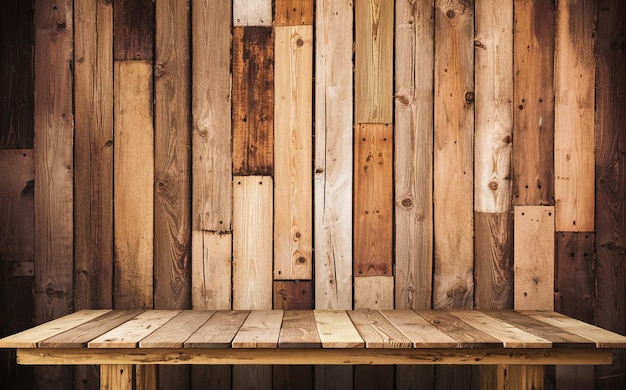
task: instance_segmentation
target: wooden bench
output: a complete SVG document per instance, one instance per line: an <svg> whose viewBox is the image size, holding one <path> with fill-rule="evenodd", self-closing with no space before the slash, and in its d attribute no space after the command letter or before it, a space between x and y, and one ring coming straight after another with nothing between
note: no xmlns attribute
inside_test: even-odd
<svg viewBox="0 0 626 390"><path fill-rule="evenodd" d="M233 311L115 310L84 310L52 321L0 340L0 348L17 348L18 363L33 365L73 365L96 364L101 366L101 388L131 389L131 365L160 364L459 364L484 365L586 365L611 364L613 348L626 348L626 337L551 311L454 311L366 310L344 311L304 310Z"/></svg>

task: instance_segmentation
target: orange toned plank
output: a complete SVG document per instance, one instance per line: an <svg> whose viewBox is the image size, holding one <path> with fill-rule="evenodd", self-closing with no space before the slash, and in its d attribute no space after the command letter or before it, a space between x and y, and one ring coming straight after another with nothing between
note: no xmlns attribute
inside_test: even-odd
<svg viewBox="0 0 626 390"><path fill-rule="evenodd" d="M321 342L316 323L313 311L309 310L289 310L284 312L283 321L280 333L278 345L279 348L317 348L321 347Z"/></svg>
<svg viewBox="0 0 626 390"><path fill-rule="evenodd" d="M193 335L202 325L204 325L215 312L214 310L185 310L152 333L144 339L140 341L139 348L182 348L187 339Z"/></svg>
<svg viewBox="0 0 626 390"><path fill-rule="evenodd" d="M283 316L283 310L255 310L250 313L234 338L232 344L232 348L277 348Z"/></svg>
<svg viewBox="0 0 626 390"><path fill-rule="evenodd" d="M364 341L366 348L410 348L413 344L377 310L356 310L347 312L351 320Z"/></svg>
<svg viewBox="0 0 626 390"><path fill-rule="evenodd" d="M394 287L394 276L373 276L369 277L354 277L354 309L390 309L394 307L393 297Z"/></svg>
<svg viewBox="0 0 626 390"><path fill-rule="evenodd" d="M276 0L275 5L275 13L274 17L276 26L313 25L313 10L314 0Z"/></svg>
<svg viewBox="0 0 626 390"><path fill-rule="evenodd" d="M323 349L324 348L361 348L365 345L363 340L354 326L348 315L345 311L333 310L315 310L314 314Z"/></svg>
<svg viewBox="0 0 626 390"><path fill-rule="evenodd" d="M108 389L131 390L133 389L133 365L110 364L106 364L100 366L100 389Z"/></svg>
<svg viewBox="0 0 626 390"><path fill-rule="evenodd" d="M218 311L188 339L184 343L184 348L229 348L233 339L248 316L250 311Z"/></svg>
<svg viewBox="0 0 626 390"><path fill-rule="evenodd" d="M381 313L399 330L410 340L415 348L452 348L459 347L459 342L439 330L415 312L410 310L381 310Z"/></svg>
<svg viewBox="0 0 626 390"><path fill-rule="evenodd" d="M135 348L141 340L156 330L177 315L181 311L173 310L150 310L136 316L132 319L92 340L88 344L88 348Z"/></svg>

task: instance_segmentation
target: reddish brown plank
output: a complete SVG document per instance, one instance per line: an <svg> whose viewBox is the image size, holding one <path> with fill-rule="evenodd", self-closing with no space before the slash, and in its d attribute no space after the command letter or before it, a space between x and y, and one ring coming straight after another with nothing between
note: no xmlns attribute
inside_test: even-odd
<svg viewBox="0 0 626 390"><path fill-rule="evenodd" d="M275 3L274 15L275 25L280 26L311 25L313 22L313 10L314 0L276 0Z"/></svg>

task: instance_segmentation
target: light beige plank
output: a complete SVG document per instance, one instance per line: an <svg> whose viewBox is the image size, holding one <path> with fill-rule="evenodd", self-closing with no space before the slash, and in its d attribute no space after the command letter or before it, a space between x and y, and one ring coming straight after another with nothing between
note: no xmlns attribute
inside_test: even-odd
<svg viewBox="0 0 626 390"><path fill-rule="evenodd" d="M315 310L314 314L323 348L361 348L366 345L354 326L348 315L345 311L333 310Z"/></svg>
<svg viewBox="0 0 626 390"><path fill-rule="evenodd" d="M156 330L177 315L181 311L173 310L150 310L139 315L127 322L96 338L88 343L88 348L135 348L141 340Z"/></svg>
<svg viewBox="0 0 626 390"><path fill-rule="evenodd" d="M133 365L111 364L106 364L100 366L100 389L103 390L115 389L124 390L133 390Z"/></svg>
<svg viewBox="0 0 626 390"><path fill-rule="evenodd" d="M233 339L248 316L250 312L241 310L239 311L218 311L184 343L185 348L229 348Z"/></svg>
<svg viewBox="0 0 626 390"><path fill-rule="evenodd" d="M312 50L313 26L298 26L296 27L275 27L275 62L274 67L275 71L274 84L275 91L274 122L274 198L275 204L280 205L274 209L274 280L297 279L312 279L312 171L311 167L312 151L312 87L313 55Z"/></svg>
<svg viewBox="0 0 626 390"><path fill-rule="evenodd" d="M231 308L232 276L232 234L219 233L194 230L192 234L192 309L207 309L226 310Z"/></svg>
<svg viewBox="0 0 626 390"><path fill-rule="evenodd" d="M381 310L381 313L412 342L415 348L455 348L459 346L459 342L450 337L433 326L427 321L412 310Z"/></svg>
<svg viewBox="0 0 626 390"><path fill-rule="evenodd" d="M408 348L412 347L412 342L406 337L395 327L377 310L358 310L347 312L350 318L365 343L366 348Z"/></svg>
<svg viewBox="0 0 626 390"><path fill-rule="evenodd" d="M256 310L251 312L235 337L232 342L232 348L277 348L283 316L283 310Z"/></svg>
<svg viewBox="0 0 626 390"><path fill-rule="evenodd" d="M233 0L233 26L272 26L272 0Z"/></svg>
<svg viewBox="0 0 626 390"><path fill-rule="evenodd" d="M393 309L394 305L394 276L373 276L371 277L354 277L354 309Z"/></svg>
<svg viewBox="0 0 626 390"><path fill-rule="evenodd" d="M139 342L139 348L182 348L186 340L194 334L202 325L206 323L215 312L214 310L185 310L172 319L145 338Z"/></svg>

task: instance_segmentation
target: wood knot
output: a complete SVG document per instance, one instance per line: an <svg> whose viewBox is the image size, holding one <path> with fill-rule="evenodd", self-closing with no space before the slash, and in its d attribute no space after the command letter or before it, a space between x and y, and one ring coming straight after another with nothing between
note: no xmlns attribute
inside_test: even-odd
<svg viewBox="0 0 626 390"><path fill-rule="evenodd" d="M455 17L455 11L453 10L449 10L446 12L446 16L451 19Z"/></svg>
<svg viewBox="0 0 626 390"><path fill-rule="evenodd" d="M499 186L497 182L493 181L491 182L490 182L488 186L489 186L490 190L495 191L499 188Z"/></svg>
<svg viewBox="0 0 626 390"><path fill-rule="evenodd" d="M404 207L409 208L413 205L412 200L409 198L404 198L401 203Z"/></svg>
<svg viewBox="0 0 626 390"><path fill-rule="evenodd" d="M470 103L474 102L475 98L475 96L474 92L466 92L464 98L465 96L465 101L468 103Z"/></svg>

